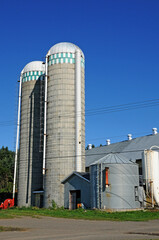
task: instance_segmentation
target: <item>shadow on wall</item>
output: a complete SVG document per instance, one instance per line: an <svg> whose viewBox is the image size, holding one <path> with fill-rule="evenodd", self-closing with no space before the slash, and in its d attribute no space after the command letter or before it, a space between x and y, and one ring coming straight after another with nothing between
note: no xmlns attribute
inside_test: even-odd
<svg viewBox="0 0 159 240"><path fill-rule="evenodd" d="M39 78L36 82L34 88L29 97L29 108L30 112L28 118L29 119L28 130L29 136L28 134L29 141L28 148L27 153L28 151L27 181L26 196L26 203L30 202L29 201L29 195L31 195L31 205L34 206L36 205L35 200L35 194L32 192L35 191L43 190L43 181L42 170L43 148L43 135L44 105L44 81ZM40 206L42 207L42 202L41 200Z"/></svg>

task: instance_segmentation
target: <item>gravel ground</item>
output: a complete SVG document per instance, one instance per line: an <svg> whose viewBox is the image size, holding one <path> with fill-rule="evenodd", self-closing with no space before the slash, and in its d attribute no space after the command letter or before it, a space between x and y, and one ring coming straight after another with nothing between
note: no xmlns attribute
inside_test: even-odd
<svg viewBox="0 0 159 240"><path fill-rule="evenodd" d="M155 220L146 222L125 222L103 221L75 220L69 219L65 219L46 217L35 218L25 217L19 217L21 218L9 219L0 219L0 226L8 226L25 228L26 230L22 232L15 231L9 232L0 232L0 240L6 240L10 239L15 240L36 240L34 239L43 240L54 240L52 239L61 240L108 240L115 240L146 239L159 239L159 220Z"/></svg>

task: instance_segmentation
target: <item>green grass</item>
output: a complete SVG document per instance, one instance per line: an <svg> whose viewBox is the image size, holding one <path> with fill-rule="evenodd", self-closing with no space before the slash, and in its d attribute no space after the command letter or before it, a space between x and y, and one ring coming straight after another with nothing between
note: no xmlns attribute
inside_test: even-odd
<svg viewBox="0 0 159 240"><path fill-rule="evenodd" d="M56 209L49 209L29 208L11 208L13 209L1 210L0 211L0 219L12 218L24 216L37 217L46 216L60 218L78 219L95 220L101 220L122 221L146 221L150 220L159 219L159 211L152 211L148 210L140 211L117 212L109 212L97 210L86 210L80 209L76 210Z"/></svg>
<svg viewBox="0 0 159 240"><path fill-rule="evenodd" d="M6 227L0 226L0 232L13 231L25 231L26 229L14 227Z"/></svg>

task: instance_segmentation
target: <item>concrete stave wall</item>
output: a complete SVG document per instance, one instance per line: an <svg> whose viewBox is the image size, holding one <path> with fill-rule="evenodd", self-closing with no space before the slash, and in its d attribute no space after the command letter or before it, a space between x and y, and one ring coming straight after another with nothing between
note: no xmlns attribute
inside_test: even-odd
<svg viewBox="0 0 159 240"><path fill-rule="evenodd" d="M64 206L64 187L61 183L62 180L75 170L75 64L62 63L64 64L58 64L52 65L48 67L48 94L47 117L47 136L46 159L46 168L45 185L44 206L48 207L52 205L52 201L56 202L58 206ZM85 89L84 68L82 71L82 84L81 88L82 98L82 110L83 114L82 119L82 156L85 155L85 122L84 124L85 116L85 98L84 93ZM85 157L83 156L82 159L82 172L85 168Z"/></svg>
<svg viewBox="0 0 159 240"><path fill-rule="evenodd" d="M18 182L18 206L29 206L33 205L34 198L33 191L40 189L42 189L42 152L40 152L40 118L41 114L40 113L40 85L41 83L39 79L38 81L31 81L23 83L22 84L21 112L20 135L19 171Z"/></svg>

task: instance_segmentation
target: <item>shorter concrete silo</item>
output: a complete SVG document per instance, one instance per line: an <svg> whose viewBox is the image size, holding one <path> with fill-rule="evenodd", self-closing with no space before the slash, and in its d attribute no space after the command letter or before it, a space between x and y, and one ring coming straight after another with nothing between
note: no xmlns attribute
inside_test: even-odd
<svg viewBox="0 0 159 240"><path fill-rule="evenodd" d="M142 190L139 186L139 180L138 165L127 160L120 154L108 154L91 165L91 204L91 208L96 208L116 210L136 209L140 208L140 201L143 202L141 195Z"/></svg>
<svg viewBox="0 0 159 240"><path fill-rule="evenodd" d="M43 108L44 81L45 69L45 64L40 61L34 61L27 64L22 71L20 80L21 84L21 109L20 132L20 139L19 162L18 190L18 207L25 206L27 207L32 205L36 205L35 192L41 190L43 186L42 165L42 149L41 145L43 145Z"/></svg>

